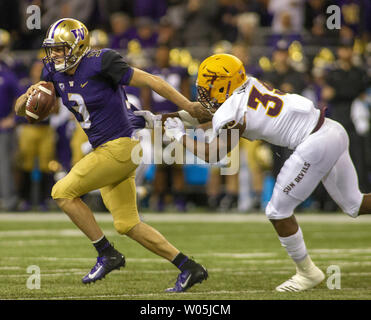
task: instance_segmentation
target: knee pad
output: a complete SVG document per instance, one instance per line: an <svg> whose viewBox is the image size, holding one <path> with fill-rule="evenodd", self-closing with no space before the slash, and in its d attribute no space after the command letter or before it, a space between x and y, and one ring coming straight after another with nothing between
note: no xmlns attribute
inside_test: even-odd
<svg viewBox="0 0 371 320"><path fill-rule="evenodd" d="M358 191L351 195L349 195L349 197L348 201L344 201L344 203L338 203L339 205L343 211L345 213L351 217L354 218L358 217L360 208L363 200L363 196L365 196L360 192Z"/></svg>
<svg viewBox="0 0 371 320"><path fill-rule="evenodd" d="M271 220L278 220L288 218L293 214L293 211L284 213L277 210L273 205L271 201L270 201L267 206L265 210L265 213L268 219Z"/></svg>
<svg viewBox="0 0 371 320"><path fill-rule="evenodd" d="M56 182L58 183L55 183L52 189L51 194L52 198L55 199L61 198L62 197L58 196L60 193L59 188L60 190L59 184L60 186L60 181Z"/></svg>
<svg viewBox="0 0 371 320"><path fill-rule="evenodd" d="M77 197L77 195L73 194L71 191L69 180L65 177L54 184L53 189L52 187L51 195L53 199L73 199Z"/></svg>
<svg viewBox="0 0 371 320"><path fill-rule="evenodd" d="M354 207L342 208L343 212L350 216L350 217L354 218L358 217L359 213L359 206L352 206Z"/></svg>
<svg viewBox="0 0 371 320"><path fill-rule="evenodd" d="M128 232L136 225L140 222L139 218L136 222L135 220L129 221L125 221L121 220L117 221L114 221L114 226L117 232L122 235L126 234Z"/></svg>

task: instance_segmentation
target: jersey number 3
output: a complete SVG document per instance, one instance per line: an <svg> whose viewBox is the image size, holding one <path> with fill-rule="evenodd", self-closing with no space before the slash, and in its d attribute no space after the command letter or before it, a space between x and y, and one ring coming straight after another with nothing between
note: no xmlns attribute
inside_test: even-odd
<svg viewBox="0 0 371 320"><path fill-rule="evenodd" d="M80 94L75 93L71 94L69 92L68 96L68 100L76 102L77 105L72 107L74 110L81 115L82 119L83 120L79 122L80 124L83 129L89 129L91 126L90 116L83 98Z"/></svg>
<svg viewBox="0 0 371 320"><path fill-rule="evenodd" d="M258 107L260 102L262 104L265 109L267 109L266 113L268 116L275 117L279 115L283 106L283 102L279 97L268 94L264 94L257 90L255 86L253 86L251 90L249 95L248 106L249 107L256 110Z"/></svg>

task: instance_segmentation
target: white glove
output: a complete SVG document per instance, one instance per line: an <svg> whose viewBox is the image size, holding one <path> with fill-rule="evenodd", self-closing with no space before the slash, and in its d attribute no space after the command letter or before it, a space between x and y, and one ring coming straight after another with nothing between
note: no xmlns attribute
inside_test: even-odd
<svg viewBox="0 0 371 320"><path fill-rule="evenodd" d="M159 115L156 115L151 112L147 110L141 110L137 111L133 111L136 116L141 116L145 119L146 125L145 127L151 129L155 128L154 127L154 123L157 121L161 121L162 115L158 114Z"/></svg>
<svg viewBox="0 0 371 320"><path fill-rule="evenodd" d="M179 112L178 110L178 114L180 118L183 122L185 126L190 127L197 127L200 123L197 118L192 117L188 112L184 110L180 110Z"/></svg>
<svg viewBox="0 0 371 320"><path fill-rule="evenodd" d="M185 130L183 122L178 118L174 118L167 118L164 124L165 130L166 135L171 139L176 139L179 143L185 133Z"/></svg>

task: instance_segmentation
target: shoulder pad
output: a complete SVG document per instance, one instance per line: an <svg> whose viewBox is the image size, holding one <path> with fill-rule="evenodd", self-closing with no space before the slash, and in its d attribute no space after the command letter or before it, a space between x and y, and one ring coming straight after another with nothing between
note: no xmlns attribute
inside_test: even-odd
<svg viewBox="0 0 371 320"><path fill-rule="evenodd" d="M89 58L95 58L93 57L97 58L100 57L103 52L103 50L97 50L93 49L95 50L91 50L87 53L86 57Z"/></svg>

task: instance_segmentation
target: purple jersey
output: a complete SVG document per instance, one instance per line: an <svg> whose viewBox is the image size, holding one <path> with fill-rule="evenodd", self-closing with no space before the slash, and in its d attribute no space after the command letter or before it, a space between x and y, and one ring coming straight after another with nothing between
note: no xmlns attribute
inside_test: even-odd
<svg viewBox="0 0 371 320"><path fill-rule="evenodd" d="M181 84L182 80L188 77L187 69L180 67L175 67L169 66L171 67L165 68L153 67L148 69L148 72L158 76L162 78L172 86L179 91L181 90ZM175 104L159 95L156 92L152 91L151 111L155 113L168 113L177 112L178 108Z"/></svg>
<svg viewBox="0 0 371 320"><path fill-rule="evenodd" d="M140 89L136 87L129 86L125 86L125 91L127 95L130 106L128 110L128 114L129 118L131 121L134 128L135 129L143 129L145 126L145 121L143 117L141 116L137 116L132 112L140 110L138 107L141 107L140 96ZM133 99L138 100L137 103L133 103ZM132 97L132 99L129 98Z"/></svg>
<svg viewBox="0 0 371 320"><path fill-rule="evenodd" d="M132 112L140 110L135 106L133 104L129 103L130 105L130 109L128 109L128 116L132 124L134 129L143 129L145 126L145 119L141 116L137 116Z"/></svg>
<svg viewBox="0 0 371 320"><path fill-rule="evenodd" d="M20 88L18 84L18 80L14 73L4 64L0 63L0 102L1 100L0 107L0 120L7 117L13 111L13 107L15 99L20 95Z"/></svg>
<svg viewBox="0 0 371 320"><path fill-rule="evenodd" d="M127 97L122 85L128 85L133 74L133 70L116 51L109 49L104 49L100 50L91 50L82 58L78 67L74 75L69 75L65 73L49 73L45 67L42 78L46 81L53 81L57 95L61 97L64 105L73 113L88 137L90 143L95 148L104 143L122 137L131 137L134 128L128 114Z"/></svg>
<svg viewBox="0 0 371 320"><path fill-rule="evenodd" d="M134 39L138 40L142 48L155 48L157 44L158 40L158 34L159 33L155 32L148 38L142 38L138 32L136 36Z"/></svg>
<svg viewBox="0 0 371 320"><path fill-rule="evenodd" d="M129 28L128 30L123 33L118 35L116 34L112 34L110 37L110 45L109 47L113 49L127 49L128 43L130 41L136 37L137 36L136 29L134 28Z"/></svg>

